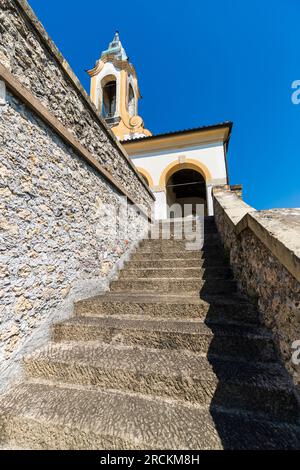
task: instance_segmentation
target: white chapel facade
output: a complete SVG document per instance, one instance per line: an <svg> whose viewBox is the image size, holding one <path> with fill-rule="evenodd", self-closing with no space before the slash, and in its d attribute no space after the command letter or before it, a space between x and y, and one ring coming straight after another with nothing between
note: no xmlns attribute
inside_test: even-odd
<svg viewBox="0 0 300 470"><path fill-rule="evenodd" d="M125 149L140 174L152 190L155 196L155 219L166 219L169 215L168 208L176 203L180 205L189 204L193 207L197 204L204 204L206 215L213 215L212 192L213 186L229 184L226 157L232 126L231 122L167 133L154 135L144 127L143 119L138 115L138 102L140 98L140 93L135 69L128 59L117 32L108 49L102 53L101 57L92 70L88 71L91 78L91 98L100 113Z"/></svg>

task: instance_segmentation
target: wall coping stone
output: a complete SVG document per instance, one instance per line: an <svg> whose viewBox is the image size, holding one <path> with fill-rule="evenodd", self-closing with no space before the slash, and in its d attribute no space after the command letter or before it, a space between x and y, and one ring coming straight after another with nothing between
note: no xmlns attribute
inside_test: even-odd
<svg viewBox="0 0 300 470"><path fill-rule="evenodd" d="M95 106L92 102L90 98L77 77L64 57L55 44L51 39L45 30L45 29L26 0L14 0L15 3L36 32L42 42L55 59L63 71L67 79L75 88L85 102L86 105L92 113L94 118L101 126L113 145L117 148L123 158L133 171L153 200L155 200L155 197L146 183L137 171L134 165L128 156L125 150L104 120L99 114Z"/></svg>
<svg viewBox="0 0 300 470"><path fill-rule="evenodd" d="M255 209L246 203L233 192L229 190L227 185L223 186L217 186L213 187L213 194L215 198L223 209L231 226L235 227L239 222L241 222L245 215L249 212L255 211Z"/></svg>
<svg viewBox="0 0 300 470"><path fill-rule="evenodd" d="M143 207L135 201L129 193L116 180L93 156L73 135L72 133L65 128L65 126L44 107L37 98L36 98L9 72L7 68L0 64L0 79L4 81L7 87L31 109L48 125L90 165L104 177L104 178L133 204L151 221L151 215L145 211Z"/></svg>
<svg viewBox="0 0 300 470"><path fill-rule="evenodd" d="M213 196L215 200L222 209L227 219L237 235L247 228L251 230L256 236L271 252L290 273L300 282L300 208L292 209L275 209L258 211L253 208L240 199L237 195L233 193L225 187L217 187L213 189Z"/></svg>

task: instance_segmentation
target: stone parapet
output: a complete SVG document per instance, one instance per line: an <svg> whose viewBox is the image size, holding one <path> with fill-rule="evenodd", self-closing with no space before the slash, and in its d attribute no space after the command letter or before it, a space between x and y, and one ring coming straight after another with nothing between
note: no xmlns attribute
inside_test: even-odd
<svg viewBox="0 0 300 470"><path fill-rule="evenodd" d="M224 245L226 249L241 291L248 295L258 306L262 320L273 332L278 349L284 361L296 384L300 384L300 374L299 367L292 358L294 352L293 343L300 340L300 209L278 209L258 211L245 203L233 192L226 187L218 187L213 190L214 207L216 223Z"/></svg>

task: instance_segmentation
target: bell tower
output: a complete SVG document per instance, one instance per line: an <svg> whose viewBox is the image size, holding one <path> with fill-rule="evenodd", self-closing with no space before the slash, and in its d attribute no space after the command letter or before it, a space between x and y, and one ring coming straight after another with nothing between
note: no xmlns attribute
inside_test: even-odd
<svg viewBox="0 0 300 470"><path fill-rule="evenodd" d="M91 78L91 98L100 113L119 140L129 140L134 138L152 136L151 132L144 128L143 119L138 114L138 101L141 97L138 84L135 68L130 62L120 40L118 31L114 37L107 50L103 51L94 68L88 71Z"/></svg>

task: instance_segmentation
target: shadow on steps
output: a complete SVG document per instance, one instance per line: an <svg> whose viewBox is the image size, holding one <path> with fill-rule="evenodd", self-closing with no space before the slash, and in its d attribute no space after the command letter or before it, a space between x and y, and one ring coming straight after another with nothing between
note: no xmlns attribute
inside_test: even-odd
<svg viewBox="0 0 300 470"><path fill-rule="evenodd" d="M207 355L209 361L218 380L218 384L211 401L210 412L213 419L224 449L266 450L291 449L300 449L299 404L295 388L291 379L278 355L272 333L259 323L259 312L245 297L239 296L234 280L224 286L223 296L241 301L241 312L236 307L231 312L229 307L224 310L223 317L219 307L214 304L214 287L225 280L207 278L204 286L199 293L200 298L207 301L210 305L205 322L214 334ZM223 322L225 326L224 335L220 334L220 326ZM204 264L211 267L211 264L206 258Z"/></svg>

